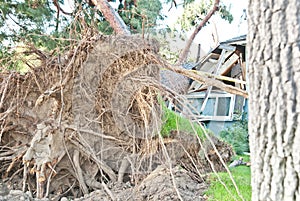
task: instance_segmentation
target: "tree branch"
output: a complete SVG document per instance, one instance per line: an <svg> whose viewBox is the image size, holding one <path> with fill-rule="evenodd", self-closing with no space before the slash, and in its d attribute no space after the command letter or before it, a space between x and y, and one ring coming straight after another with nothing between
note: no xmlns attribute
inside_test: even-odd
<svg viewBox="0 0 300 201"><path fill-rule="evenodd" d="M169 12L172 8L174 3L175 8L177 8L177 4L175 0L173 0L169 9L168 10Z"/></svg>
<svg viewBox="0 0 300 201"><path fill-rule="evenodd" d="M53 0L53 3L56 7L59 13L60 10L63 14L68 15L72 15L72 13L67 12L60 7L59 4L58 0Z"/></svg>
<svg viewBox="0 0 300 201"><path fill-rule="evenodd" d="M196 28L192 34L187 42L185 47L184 49L179 56L179 58L177 62L177 64L181 64L184 63L187 57L189 49L190 49L192 43L196 36L202 28L208 21L214 13L218 10L219 6L220 0L215 0L214 6L213 7L210 11Z"/></svg>
<svg viewBox="0 0 300 201"><path fill-rule="evenodd" d="M110 24L110 25L114 30L116 34L126 35L130 35L130 32L128 28L122 19L119 15L111 6L106 0L92 0L92 1L99 11L103 14L105 18Z"/></svg>

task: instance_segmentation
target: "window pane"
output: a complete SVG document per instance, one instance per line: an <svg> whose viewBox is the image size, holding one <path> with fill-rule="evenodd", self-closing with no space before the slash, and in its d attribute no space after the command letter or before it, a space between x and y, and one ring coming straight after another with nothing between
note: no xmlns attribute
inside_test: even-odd
<svg viewBox="0 0 300 201"><path fill-rule="evenodd" d="M192 98L194 99L190 99L189 102L190 103L189 107L193 114L198 114L200 110L200 106L201 107L199 103L199 99L197 98Z"/></svg>
<svg viewBox="0 0 300 201"><path fill-rule="evenodd" d="M215 108L216 98L208 98L205 108L202 114L202 115L209 116L214 116L214 112ZM203 98L202 101L203 103Z"/></svg>
<svg viewBox="0 0 300 201"><path fill-rule="evenodd" d="M189 98L189 103L188 107L192 112L193 114L198 115L200 111L203 100L204 99L196 98L191 98L190 100Z"/></svg>
<svg viewBox="0 0 300 201"><path fill-rule="evenodd" d="M229 111L231 98L229 97L220 97L219 96L218 101L217 116L227 116L229 115Z"/></svg>

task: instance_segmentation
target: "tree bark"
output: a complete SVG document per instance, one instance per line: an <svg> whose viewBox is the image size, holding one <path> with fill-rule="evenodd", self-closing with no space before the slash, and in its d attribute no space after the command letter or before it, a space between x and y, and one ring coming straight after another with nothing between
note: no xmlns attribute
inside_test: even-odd
<svg viewBox="0 0 300 201"><path fill-rule="evenodd" d="M192 43L194 40L196 36L202 28L208 21L214 13L218 10L219 6L220 0L215 0L214 6L213 7L210 11L196 28L192 34L187 42L185 47L179 56L179 58L177 62L177 64L181 64L185 62L186 59L190 48Z"/></svg>
<svg viewBox="0 0 300 201"><path fill-rule="evenodd" d="M101 11L105 18L110 24L110 25L114 30L116 34L130 35L130 32L128 28L122 19L119 15L110 5L106 0L92 0L92 1L97 8Z"/></svg>
<svg viewBox="0 0 300 201"><path fill-rule="evenodd" d="M249 5L249 16L248 21L249 31L248 35L249 69L249 80L250 86L249 103L249 123L252 172L252 201L258 201L296 200L300 200L300 188L299 184L300 168L300 116L299 118L300 104L296 104L300 97L300 61L299 57L300 53L300 45L299 41L300 35L300 0L280 1L270 1L250 0Z"/></svg>

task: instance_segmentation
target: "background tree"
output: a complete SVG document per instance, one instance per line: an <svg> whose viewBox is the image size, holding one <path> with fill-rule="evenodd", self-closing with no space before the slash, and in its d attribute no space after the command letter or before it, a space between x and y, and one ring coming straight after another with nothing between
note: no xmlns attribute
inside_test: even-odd
<svg viewBox="0 0 300 201"><path fill-rule="evenodd" d="M68 11L63 9L64 0L44 0L40 1L32 0L21 2L17 0L5 0L0 2L0 59L4 65L6 62L10 68L15 69L19 68L16 62L11 62L11 58L15 58L17 45L33 45L39 48L51 50L66 47L69 43L71 38L80 38L80 30L84 29L83 25L97 27L98 30L104 34L111 34L119 31L110 22L110 18L116 14L118 21L115 25L121 25L119 29L121 33L141 33L143 30L155 27L157 19L160 15L160 11L162 7L160 0L151 0L147 1L143 0L122 0L118 1L118 8L115 12L107 0L74 0L74 10Z"/></svg>
<svg viewBox="0 0 300 201"><path fill-rule="evenodd" d="M251 0L249 4L249 16L248 20L249 30L248 39L249 55L250 110L250 123L249 127L250 135L250 143L252 171L252 201L279 200L300 200L299 188L300 162L299 151L300 138L299 115L300 105L298 102L300 98L299 68L300 64L299 56L300 18L299 8L300 4L300 0L282 1L269 1Z"/></svg>
<svg viewBox="0 0 300 201"><path fill-rule="evenodd" d="M163 18L160 14L160 12L162 8L162 4L160 0L133 0L129 1L120 1L118 12L126 24L128 24L132 33L140 33L146 29L148 30L155 27L157 19L163 19Z"/></svg>
<svg viewBox="0 0 300 201"><path fill-rule="evenodd" d="M206 24L212 16L213 15L217 12L221 17L222 18L230 22L231 23L233 19L232 15L224 4L220 3L220 0L202 0L204 1L197 2L189 1L185 1L184 6L184 12L182 16L179 20L179 23L184 31L188 31L189 30L194 29L193 32L188 40L187 39L186 45L180 54L177 63L180 64L185 62L187 58L189 50L196 36L199 32Z"/></svg>

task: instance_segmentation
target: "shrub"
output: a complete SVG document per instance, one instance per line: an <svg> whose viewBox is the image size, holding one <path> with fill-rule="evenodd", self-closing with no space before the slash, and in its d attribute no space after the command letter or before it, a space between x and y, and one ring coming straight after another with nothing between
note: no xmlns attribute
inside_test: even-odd
<svg viewBox="0 0 300 201"><path fill-rule="evenodd" d="M245 152L249 152L249 148L248 129L248 121L246 120L242 120L233 124L233 126L224 130L220 132L220 137L227 142L231 144L236 154L242 154Z"/></svg>

